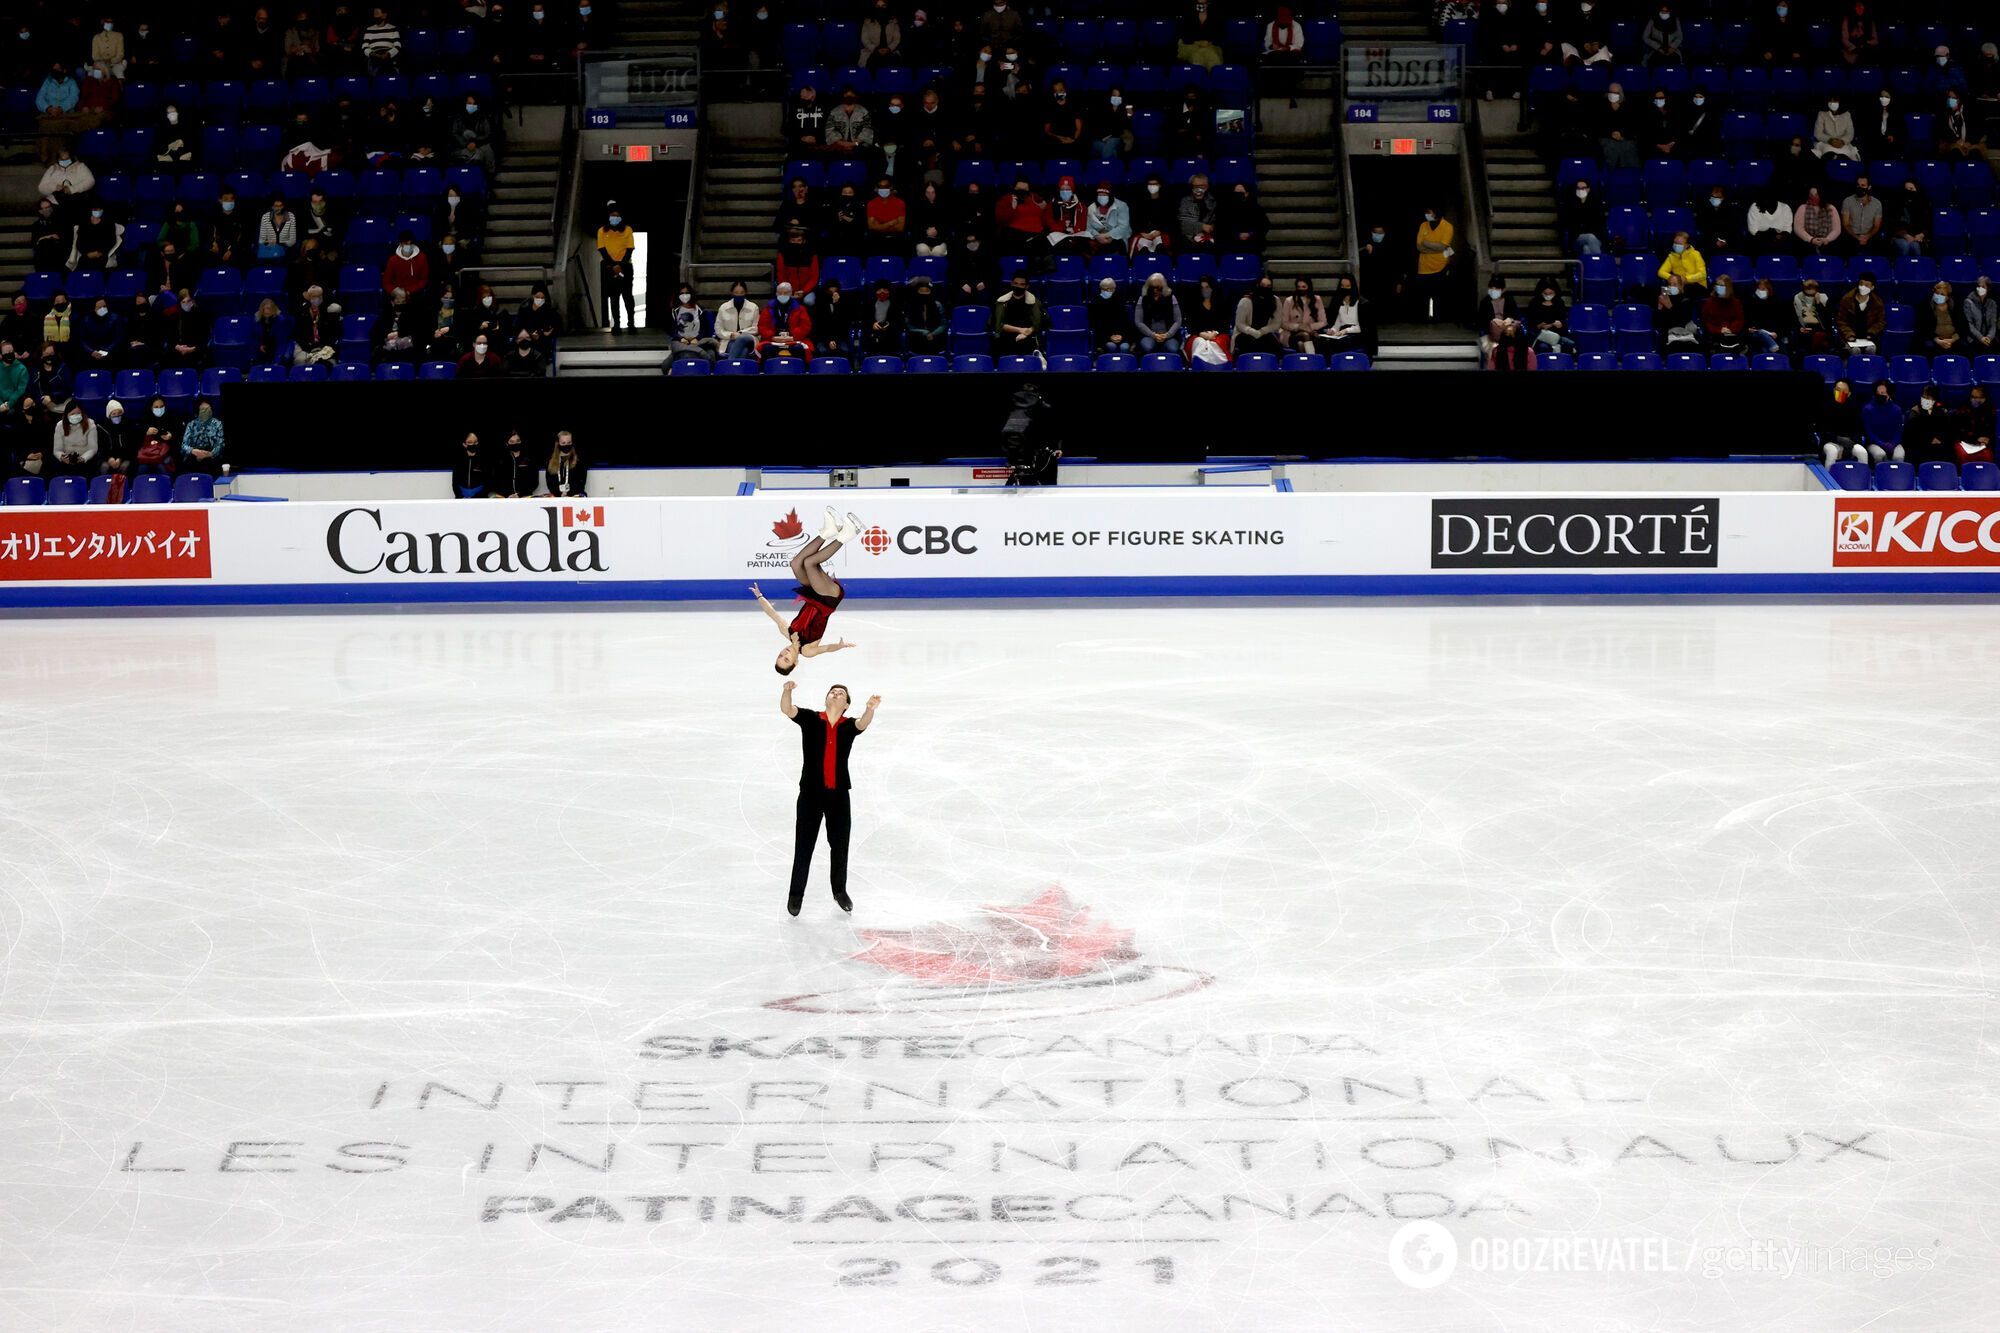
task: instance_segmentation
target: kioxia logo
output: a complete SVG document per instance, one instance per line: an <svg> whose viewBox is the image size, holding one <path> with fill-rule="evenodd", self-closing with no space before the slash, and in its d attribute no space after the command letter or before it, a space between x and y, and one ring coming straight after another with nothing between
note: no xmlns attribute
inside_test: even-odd
<svg viewBox="0 0 2000 1333"><path fill-rule="evenodd" d="M1833 562L1836 567L2000 567L2000 498L1946 494L1931 499L1910 495L1844 498L1836 501Z"/></svg>
<svg viewBox="0 0 2000 1333"><path fill-rule="evenodd" d="M386 526L381 509L353 508L341 511L329 524L326 537L327 553L338 567L350 574L423 574L440 575L607 572L600 532L606 527L604 506L539 506L543 525L522 531L487 529L474 532L451 529L416 532ZM481 514L522 511L480 506Z"/></svg>
<svg viewBox="0 0 2000 1333"><path fill-rule="evenodd" d="M1144 962L1131 932L1091 918L1089 911L1057 886L1020 905L983 907L977 924L934 923L912 930L860 930L868 946L849 961L878 970L872 981L839 990L787 997L767 1003L770 1008L816 1014L905 1014L1004 1021L1027 1015L1048 1016L1096 1012L1182 996L1212 985L1213 977L1188 968Z"/></svg>

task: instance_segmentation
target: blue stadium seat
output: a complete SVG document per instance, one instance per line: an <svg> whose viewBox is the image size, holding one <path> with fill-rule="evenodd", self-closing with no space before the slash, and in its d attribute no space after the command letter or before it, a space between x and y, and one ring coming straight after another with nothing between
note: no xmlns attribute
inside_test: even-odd
<svg viewBox="0 0 2000 1333"><path fill-rule="evenodd" d="M289 382L288 368L284 365L270 364L249 367L246 372L245 382L250 384L283 383Z"/></svg>
<svg viewBox="0 0 2000 1333"><path fill-rule="evenodd" d="M853 366L848 358L837 356L816 356L809 365L809 373L821 375L840 374L849 374Z"/></svg>
<svg viewBox="0 0 2000 1333"><path fill-rule="evenodd" d="M1939 385L1943 401L1953 407L1964 406L1968 401L1974 381L1971 360L1953 353L1934 357L1931 364L1933 381Z"/></svg>
<svg viewBox="0 0 2000 1333"><path fill-rule="evenodd" d="M1186 365L1179 354L1165 352L1146 353L1141 359L1141 370L1147 372L1178 372L1186 369Z"/></svg>
<svg viewBox="0 0 2000 1333"><path fill-rule="evenodd" d="M1133 372L1138 370L1138 358L1127 353L1107 353L1097 357L1096 370L1101 373Z"/></svg>
<svg viewBox="0 0 2000 1333"><path fill-rule="evenodd" d="M1286 353L1281 360L1281 369L1285 371L1321 371L1327 368L1325 357L1312 353Z"/></svg>
<svg viewBox="0 0 2000 1333"><path fill-rule="evenodd" d="M326 364L317 362L292 367L289 373L288 382L296 384L305 383L319 383L328 381L331 377L331 370Z"/></svg>
<svg viewBox="0 0 2000 1333"><path fill-rule="evenodd" d="M1620 368L1619 357L1609 353L1583 353L1578 356L1577 368L1582 371L1612 371Z"/></svg>
<svg viewBox="0 0 2000 1333"><path fill-rule="evenodd" d="M1717 372L1747 372L1750 368L1749 357L1739 354L1712 354L1708 360L1708 369Z"/></svg>
<svg viewBox="0 0 2000 1333"><path fill-rule="evenodd" d="M669 377L707 376L712 373L712 366L706 359L696 356L688 356L673 361L668 368Z"/></svg>
<svg viewBox="0 0 2000 1333"><path fill-rule="evenodd" d="M861 373L866 374L901 374L904 370L904 362L900 356L876 355L865 357L861 364Z"/></svg>
<svg viewBox="0 0 2000 1333"><path fill-rule="evenodd" d="M1655 350L1655 337L1652 308L1636 304L1620 304L1612 308L1611 317L1614 346L1619 353L1649 353Z"/></svg>
<svg viewBox="0 0 2000 1333"><path fill-rule="evenodd" d="M1537 360L1537 369L1543 371L1573 371L1575 367L1575 357L1571 354L1553 352L1539 354Z"/></svg>
<svg viewBox="0 0 2000 1333"><path fill-rule="evenodd" d="M1876 489L1887 491L1908 491L1914 489L1916 484L1916 471L1908 462L1884 461L1876 466L1875 473Z"/></svg>
<svg viewBox="0 0 2000 1333"><path fill-rule="evenodd" d="M64 475L48 479L46 503L52 505L63 505L70 506L87 504L89 500L89 482L85 477L74 475Z"/></svg>
<svg viewBox="0 0 2000 1333"><path fill-rule="evenodd" d="M1961 470L1961 486L1968 491L2000 491L2000 465L1984 461L1965 463Z"/></svg>
<svg viewBox="0 0 2000 1333"><path fill-rule="evenodd" d="M948 373L951 368L950 358L942 355L920 355L909 356L905 362L905 373L922 374L931 374Z"/></svg>
<svg viewBox="0 0 2000 1333"><path fill-rule="evenodd" d="M1045 368L1041 357L1029 355L1004 355L997 359L997 370L1002 373L1035 373Z"/></svg>
<svg viewBox="0 0 2000 1333"><path fill-rule="evenodd" d="M1630 372L1653 372L1663 369L1663 363L1660 355L1650 352L1621 354L1618 359L1618 369Z"/></svg>
<svg viewBox="0 0 2000 1333"><path fill-rule="evenodd" d="M1093 368L1091 356L1077 354L1054 354L1048 357L1047 369L1053 373L1070 373L1089 372Z"/></svg>
<svg viewBox="0 0 2000 1333"><path fill-rule="evenodd" d="M166 504L172 501L172 479L164 473L146 473L133 477L127 490L126 504Z"/></svg>
<svg viewBox="0 0 2000 1333"><path fill-rule="evenodd" d="M1889 368L1887 358L1874 354L1859 354L1849 357L1844 367L1846 376L1858 386L1871 386L1881 380L1888 378ZM1829 386L1842 376L1838 357L1828 358L1834 364L1831 372L1821 371ZM1815 368L1813 364L1818 358L1808 356L1806 360L1808 369Z"/></svg>
<svg viewBox="0 0 2000 1333"><path fill-rule="evenodd" d="M25 475L8 478L4 490L4 503L9 506L40 505L46 503L47 483L39 476Z"/></svg>
<svg viewBox="0 0 2000 1333"><path fill-rule="evenodd" d="M1606 305L1593 302L1573 306L1570 315L1570 331L1581 353L1603 353L1611 350L1612 340L1610 310Z"/></svg>
<svg viewBox="0 0 2000 1333"><path fill-rule="evenodd" d="M1789 372L1794 368L1789 357L1779 353L1756 354L1752 358L1752 368L1759 371L1772 371ZM1837 361L1839 358L1828 358Z"/></svg>
<svg viewBox="0 0 2000 1333"><path fill-rule="evenodd" d="M437 382L450 381L456 378L456 363L448 360L423 362L418 368L417 377L421 382Z"/></svg>
<svg viewBox="0 0 2000 1333"><path fill-rule="evenodd" d="M989 354L969 354L953 355L951 366L953 372L961 374L970 373L990 373L994 371L994 361Z"/></svg>
<svg viewBox="0 0 2000 1333"><path fill-rule="evenodd" d="M171 497L171 503L208 503L214 500L214 479L205 473L193 472L180 475L174 482Z"/></svg>
<svg viewBox="0 0 2000 1333"><path fill-rule="evenodd" d="M1952 462L1934 461L1921 464L1919 471L1919 482L1921 489L1933 491L1959 490L1960 480L1958 468Z"/></svg>
<svg viewBox="0 0 2000 1333"><path fill-rule="evenodd" d="M101 475L91 479L89 487L87 503L94 504L108 503L111 482L112 478L108 475Z"/></svg>
<svg viewBox="0 0 2000 1333"><path fill-rule="evenodd" d="M1866 464L1850 459L1835 461L1828 470L1839 489L1849 491L1865 491L1871 489L1871 474Z"/></svg>
<svg viewBox="0 0 2000 1333"><path fill-rule="evenodd" d="M1249 372L1277 372L1280 368L1279 357L1274 353L1251 352L1241 354L1235 357L1234 364L1238 371Z"/></svg>
<svg viewBox="0 0 2000 1333"><path fill-rule="evenodd" d="M713 364L713 373L721 375L755 375L759 373L759 362L753 358L724 358Z"/></svg>

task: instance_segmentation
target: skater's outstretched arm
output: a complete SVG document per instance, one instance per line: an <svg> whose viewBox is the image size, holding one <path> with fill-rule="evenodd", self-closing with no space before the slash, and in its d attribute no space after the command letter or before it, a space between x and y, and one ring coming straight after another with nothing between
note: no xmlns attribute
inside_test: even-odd
<svg viewBox="0 0 2000 1333"><path fill-rule="evenodd" d="M759 602L763 611L779 629L781 633L788 637L790 633L788 624L781 614L764 598L758 585L754 583L749 588Z"/></svg>
<svg viewBox="0 0 2000 1333"><path fill-rule="evenodd" d="M871 724L881 700L881 696L873 695L868 699L865 711L856 722L856 732L865 731Z"/></svg>
<svg viewBox="0 0 2000 1333"><path fill-rule="evenodd" d="M798 710L791 699L796 682L787 680L781 689L780 709L783 715L790 719L795 718Z"/></svg>
<svg viewBox="0 0 2000 1333"><path fill-rule="evenodd" d="M804 645L800 650L801 656L814 656L859 646L842 639L834 642L823 641L813 644Z"/></svg>

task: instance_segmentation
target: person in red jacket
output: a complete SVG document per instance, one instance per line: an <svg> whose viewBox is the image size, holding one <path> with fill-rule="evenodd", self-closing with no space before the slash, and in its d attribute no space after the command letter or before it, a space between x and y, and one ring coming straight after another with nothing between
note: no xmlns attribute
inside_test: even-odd
<svg viewBox="0 0 2000 1333"><path fill-rule="evenodd" d="M1016 180L1012 192L1001 197L995 209L996 228L1001 247L1005 253L1018 255L1029 254L1040 248L1038 241L1047 233L1046 203L1034 192L1028 179L1024 176Z"/></svg>
<svg viewBox="0 0 2000 1333"><path fill-rule="evenodd" d="M414 302L429 285L429 265L412 232L405 229L401 234L398 245L384 264L381 288L386 294L400 288L408 294Z"/></svg>
<svg viewBox="0 0 2000 1333"><path fill-rule="evenodd" d="M788 228L785 236L780 245L774 265L774 276L778 282L790 285L801 298L815 289L819 282L819 258L803 225Z"/></svg>
<svg viewBox="0 0 2000 1333"><path fill-rule="evenodd" d="M795 299L791 283L779 283L776 289L774 299L765 306L759 317L759 353L761 357L795 357L810 360L813 347L811 340L811 319L802 303Z"/></svg>
<svg viewBox="0 0 2000 1333"><path fill-rule="evenodd" d="M489 335L483 331L474 336L471 350L458 361L456 375L457 379L480 378L505 378L508 372L504 357L493 351Z"/></svg>
<svg viewBox="0 0 2000 1333"><path fill-rule="evenodd" d="M1087 255L1092 251L1085 206L1077 197L1074 177L1065 175L1058 180L1057 197L1045 204L1044 217L1048 243L1052 252L1058 254L1074 252Z"/></svg>

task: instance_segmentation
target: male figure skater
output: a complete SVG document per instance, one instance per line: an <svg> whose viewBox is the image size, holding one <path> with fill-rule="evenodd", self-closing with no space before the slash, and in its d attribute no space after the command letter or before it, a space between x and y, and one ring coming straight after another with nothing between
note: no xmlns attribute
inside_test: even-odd
<svg viewBox="0 0 2000 1333"><path fill-rule="evenodd" d="M764 596L756 583L749 586L765 614L774 622L785 639L785 645L778 653L775 665L778 674L789 676L801 658L854 647L843 639L829 644L822 641L831 617L844 599L844 589L824 568L825 562L859 534L859 520L852 513L842 524L831 507L827 507L821 533L794 556L790 566L797 582L794 598L804 604L789 624Z"/></svg>
<svg viewBox="0 0 2000 1333"><path fill-rule="evenodd" d="M845 889L850 823L848 754L857 735L868 728L880 703L880 695L871 696L859 720L845 716L851 698L845 685L835 684L827 691L824 712L800 711L791 700L796 682L786 681L781 692L780 710L800 728L802 743L802 769L798 801L794 856L787 910L795 918L799 913L821 822L825 822L831 854L832 897L842 910L850 913L853 907Z"/></svg>

